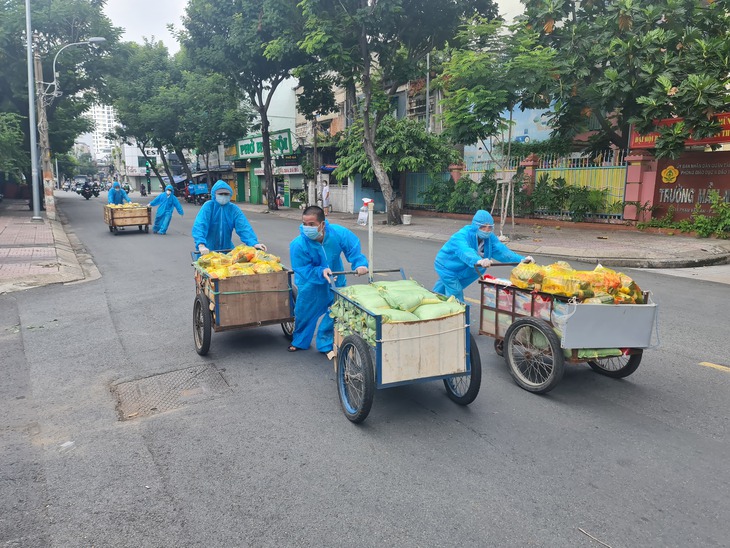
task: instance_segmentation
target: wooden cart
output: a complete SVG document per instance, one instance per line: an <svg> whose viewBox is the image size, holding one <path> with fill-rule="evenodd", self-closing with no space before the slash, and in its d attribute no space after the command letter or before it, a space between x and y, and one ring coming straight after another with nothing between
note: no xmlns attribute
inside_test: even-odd
<svg viewBox="0 0 730 548"><path fill-rule="evenodd" d="M448 397L457 404L468 405L477 397L481 383L481 361L475 341L469 330L469 305L463 313L437 319L398 323L384 323L380 315L363 307L343 294L336 288L332 287L336 300L342 300L373 319L375 324L375 345L368 344L360 332L344 336L335 328L334 340L335 368L339 399L344 413L351 422L359 423L366 419L372 406L375 390L424 381L443 380Z"/></svg>
<svg viewBox="0 0 730 548"><path fill-rule="evenodd" d="M196 294L193 313L194 342L197 354L204 355L208 353L211 341L211 332L258 327L266 325L280 324L286 337L291 339L294 328L294 307L296 295L292 285L292 273L287 271L217 279L210 278L205 271L195 265Z"/></svg>
<svg viewBox="0 0 730 548"><path fill-rule="evenodd" d="M506 280L482 280L481 287L480 334L495 337L495 351L506 360L514 380L521 388L534 393L545 393L553 389L562 379L565 363L586 363L597 372L613 378L623 378L635 372L641 361L644 349L653 346L652 341L656 328L657 305L651 301L649 292L643 292L644 304L607 304L579 303L569 298L515 287Z"/></svg>
<svg viewBox="0 0 730 548"><path fill-rule="evenodd" d="M109 228L109 231L117 235L119 234L119 229L124 227L133 226L137 226L139 231L148 233L151 222L151 207L142 205L138 207L111 207L108 203L104 207L104 219Z"/></svg>

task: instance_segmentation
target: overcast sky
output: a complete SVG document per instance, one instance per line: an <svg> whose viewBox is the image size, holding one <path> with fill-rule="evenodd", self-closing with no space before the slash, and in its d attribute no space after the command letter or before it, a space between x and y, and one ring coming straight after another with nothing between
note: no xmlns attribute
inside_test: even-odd
<svg viewBox="0 0 730 548"><path fill-rule="evenodd" d="M171 53L178 51L179 47L176 41L167 30L167 24L173 24L176 28L181 28L181 18L188 0L108 0L104 11L114 25L126 29L122 39L128 41L142 42L144 37L153 38L163 41ZM498 0L502 14L508 18L522 12L522 5L519 0Z"/></svg>

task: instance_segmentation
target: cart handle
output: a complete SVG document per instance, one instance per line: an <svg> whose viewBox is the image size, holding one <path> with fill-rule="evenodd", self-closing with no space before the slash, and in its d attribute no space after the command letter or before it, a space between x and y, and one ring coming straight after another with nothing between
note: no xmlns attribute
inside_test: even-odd
<svg viewBox="0 0 730 548"><path fill-rule="evenodd" d="M368 274L385 273L402 273L402 269L384 269L382 270L368 271ZM333 276L344 275L357 275L356 271L337 271L332 273Z"/></svg>

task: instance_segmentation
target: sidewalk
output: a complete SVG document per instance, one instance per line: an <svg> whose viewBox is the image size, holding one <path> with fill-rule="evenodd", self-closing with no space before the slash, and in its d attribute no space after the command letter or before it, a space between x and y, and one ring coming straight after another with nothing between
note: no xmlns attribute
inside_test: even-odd
<svg viewBox="0 0 730 548"><path fill-rule="evenodd" d="M511 237L509 248L524 255L537 255L596 263L601 262L604 266L672 269L730 263L730 241L711 239L700 239L679 235L648 234L620 225L595 225L578 227L568 222L549 225L538 220L516 224L512 235L510 222L505 225L505 234ZM0 294L51 284L75 282L98 278L99 274L92 260L74 234L64 230L62 209L58 213L62 222L50 221L43 214L43 222L33 222L26 200L6 200L0 203ZM385 214L374 214L374 233L444 242L455 232L466 224L466 220L414 215L410 225L387 226ZM248 216L269 215L301 221L301 210L285 208L269 212L266 205L237 204ZM366 233L368 228L357 225L357 214L333 213L328 217L331 221L352 229L357 233Z"/></svg>
<svg viewBox="0 0 730 548"><path fill-rule="evenodd" d="M51 284L75 282L100 277L91 257L83 252L80 244L74 235L67 234L61 222L48 220L42 210L43 222L34 222L26 200L3 200L0 204L0 295L12 292Z"/></svg>

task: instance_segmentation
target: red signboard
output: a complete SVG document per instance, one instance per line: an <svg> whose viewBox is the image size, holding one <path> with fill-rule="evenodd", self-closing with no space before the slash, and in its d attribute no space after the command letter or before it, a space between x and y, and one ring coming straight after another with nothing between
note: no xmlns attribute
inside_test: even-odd
<svg viewBox="0 0 730 548"><path fill-rule="evenodd" d="M712 189L718 191L725 201L730 202L730 152L687 152L676 160L662 159L658 161L657 178L653 203L658 209L652 216L657 218L665 216L670 207L674 207L674 220L689 219L699 203L699 211L704 214L710 214L709 194Z"/></svg>
<svg viewBox="0 0 730 548"><path fill-rule="evenodd" d="M730 113L722 113L715 116L717 120L720 124L722 129L716 136L702 139L695 140L690 138L685 143L687 146L717 144L730 142ZM646 134L640 134L636 132L632 125L631 132L631 136L629 144L629 149L650 149L655 148L656 141L660 133L654 132ZM666 119L658 121L656 125L663 126L669 126L684 120L681 118L674 118L672 119Z"/></svg>

